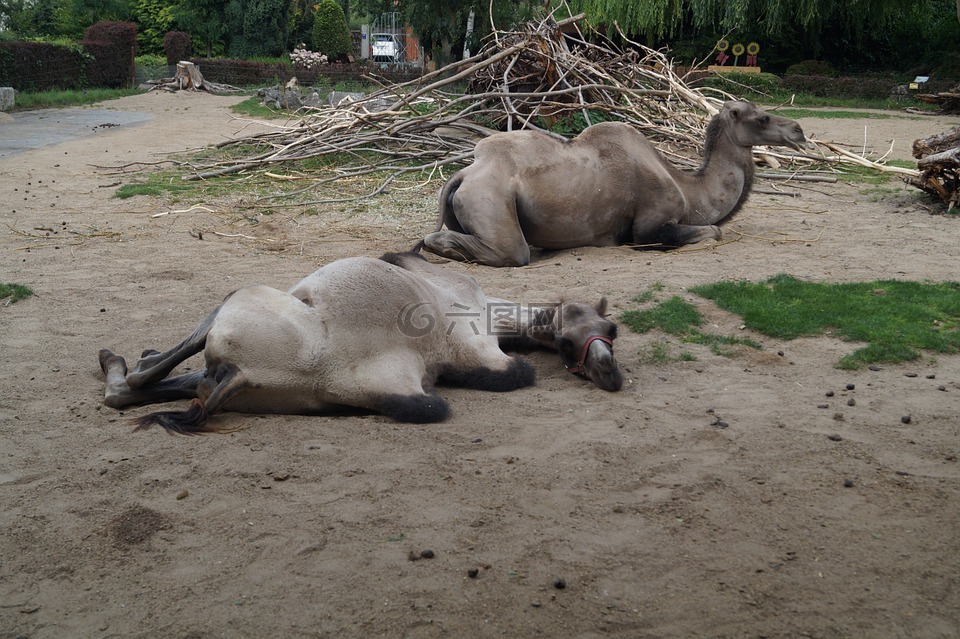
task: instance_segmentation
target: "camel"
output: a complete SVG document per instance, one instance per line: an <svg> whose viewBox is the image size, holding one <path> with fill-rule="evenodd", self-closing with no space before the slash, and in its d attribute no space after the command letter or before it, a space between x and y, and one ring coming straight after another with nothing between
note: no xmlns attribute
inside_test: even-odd
<svg viewBox="0 0 960 639"><path fill-rule="evenodd" d="M613 341L617 335L617 325L606 318L607 299L603 296L596 305L561 300L528 304L521 304L499 298L485 297L482 314L491 322L487 329L497 336L501 347L526 349L539 348L558 351L564 365L569 372L593 383L602 389L613 392L621 390L623 377L613 352ZM428 262L419 252L389 253L381 258L412 272L448 290L457 291L461 297L465 297L465 288L476 287L475 279Z"/></svg>
<svg viewBox="0 0 960 639"><path fill-rule="evenodd" d="M98 360L107 380L103 403L113 408L186 399L193 400L186 410L154 412L133 420L139 430L158 425L171 432L187 434L219 430L207 424L210 417L222 411L291 414L336 414L358 409L380 413L401 422L426 423L447 419L450 406L432 387L438 382L497 392L510 391L534 384L536 375L527 361L504 353L485 313L487 299L473 278L452 273L430 279L386 260L356 256L334 262L309 275L286 292L262 285L246 286L232 293L185 339L165 353L147 349L130 372L124 358L102 348ZM580 367L588 378L620 375L612 356L613 332L591 306L568 318L566 309L560 310L568 324L555 338L566 362L580 352ZM181 362L203 351L205 368L167 378ZM586 342L597 338L588 330L592 324L600 324L608 341L600 348ZM410 322L412 308L433 324L426 326ZM540 318L528 329L531 334L546 330L547 322ZM400 257L384 256L397 263Z"/></svg>
<svg viewBox="0 0 960 639"><path fill-rule="evenodd" d="M530 245L546 249L632 244L641 247L670 248L721 237L720 225L730 220L747 200L754 176L753 145L786 145L799 151L807 141L800 126L792 120L766 113L747 101L729 101L708 123L702 164L697 172L683 172L668 162L644 136L626 122L604 122L589 127L574 139L564 142L537 131L523 131L494 134L476 144L473 164L455 173L440 190L437 227L416 246L449 259L499 266L523 266L530 262Z"/></svg>

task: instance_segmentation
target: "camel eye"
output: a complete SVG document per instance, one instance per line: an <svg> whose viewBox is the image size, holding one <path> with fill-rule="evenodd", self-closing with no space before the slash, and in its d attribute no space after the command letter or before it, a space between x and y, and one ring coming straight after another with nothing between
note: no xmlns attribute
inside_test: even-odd
<svg viewBox="0 0 960 639"><path fill-rule="evenodd" d="M607 332L607 335L611 340L616 339L618 331L617 332L617 327L615 324L611 324Z"/></svg>
<svg viewBox="0 0 960 639"><path fill-rule="evenodd" d="M561 336L556 338L555 344L559 353L562 355L572 356L575 350L575 346L572 340L566 337Z"/></svg>
<svg viewBox="0 0 960 639"><path fill-rule="evenodd" d="M769 125L770 119L769 115L764 115L759 118L760 125L765 127L765 126Z"/></svg>

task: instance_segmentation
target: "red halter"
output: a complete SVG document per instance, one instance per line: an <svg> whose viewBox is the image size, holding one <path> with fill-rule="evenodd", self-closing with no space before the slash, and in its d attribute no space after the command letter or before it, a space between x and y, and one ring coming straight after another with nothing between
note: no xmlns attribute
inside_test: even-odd
<svg viewBox="0 0 960 639"><path fill-rule="evenodd" d="M599 335L591 335L586 341L582 349L578 362L573 366L566 366L568 372L579 376L585 379L588 379L587 371L585 363L589 350L590 345L595 341L600 341L610 346L612 353L613 347L613 340L605 336Z"/></svg>

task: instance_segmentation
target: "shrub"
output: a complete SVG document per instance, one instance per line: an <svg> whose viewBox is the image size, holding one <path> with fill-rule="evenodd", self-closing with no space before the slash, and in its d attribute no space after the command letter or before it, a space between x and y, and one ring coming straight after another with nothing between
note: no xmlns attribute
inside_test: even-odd
<svg viewBox="0 0 960 639"><path fill-rule="evenodd" d="M730 93L741 94L769 95L781 90L781 79L774 74L766 73L729 72L721 72L711 74L698 81L695 85L719 89Z"/></svg>
<svg viewBox="0 0 960 639"><path fill-rule="evenodd" d="M84 70L87 58L80 46L34 42L14 41L16 42L0 42L0 77L5 83L19 91L43 91L61 89L69 90L82 88L84 84Z"/></svg>
<svg viewBox="0 0 960 639"><path fill-rule="evenodd" d="M167 65L174 66L181 61L189 60L192 52L191 39L188 33L181 31L169 31L164 37L163 44Z"/></svg>
<svg viewBox="0 0 960 639"><path fill-rule="evenodd" d="M801 62L791 65L786 70L786 75L826 76L831 77L837 75L833 65L826 61L812 60L805 60Z"/></svg>
<svg viewBox="0 0 960 639"><path fill-rule="evenodd" d="M352 49L350 35L343 10L335 0L321 0L315 15L312 36L313 49L318 52L324 54L332 61L342 62L347 60Z"/></svg>
<svg viewBox="0 0 960 639"><path fill-rule="evenodd" d="M134 76L134 59L136 51L136 26L129 22L102 21L94 24L86 29L82 45L85 52L94 58L87 64L86 77L90 86L116 88L129 86Z"/></svg>

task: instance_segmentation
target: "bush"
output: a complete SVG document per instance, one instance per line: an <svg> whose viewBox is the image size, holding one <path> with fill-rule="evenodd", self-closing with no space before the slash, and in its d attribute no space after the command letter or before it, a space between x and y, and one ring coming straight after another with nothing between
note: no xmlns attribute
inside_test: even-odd
<svg viewBox="0 0 960 639"><path fill-rule="evenodd" d="M61 89L67 90L82 88L84 84L86 57L82 49L76 45L65 45L46 43L16 41L14 42L0 42L0 77L5 83L19 91L43 91Z"/></svg>
<svg viewBox="0 0 960 639"><path fill-rule="evenodd" d="M136 25L129 22L101 21L86 28L82 45L85 52L94 58L87 64L86 77L90 86L116 88L129 86L134 76L134 61L136 50Z"/></svg>
<svg viewBox="0 0 960 639"><path fill-rule="evenodd" d="M810 60L806 60L789 66L786 70L786 75L824 76L831 77L837 75L833 65L826 61Z"/></svg>
<svg viewBox="0 0 960 639"><path fill-rule="evenodd" d="M791 75L784 78L782 82L784 89L792 92L821 97L835 97L865 99L883 99L889 97L892 89L900 83L896 76L872 76L868 75L856 76L845 76L830 78L822 76L800 75Z"/></svg>
<svg viewBox="0 0 960 639"><path fill-rule="evenodd" d="M312 36L313 50L327 56L329 60L341 62L348 60L352 47L350 35L343 10L335 0L321 0L315 15Z"/></svg>
<svg viewBox="0 0 960 639"><path fill-rule="evenodd" d="M779 77L769 73L719 72L709 74L697 82L695 86L709 87L725 91L729 93L740 94L771 95L781 90L781 81Z"/></svg>
<svg viewBox="0 0 960 639"><path fill-rule="evenodd" d="M164 36L163 45L167 65L174 66L181 61L189 60L192 53L191 37L188 33L181 31L170 31Z"/></svg>

